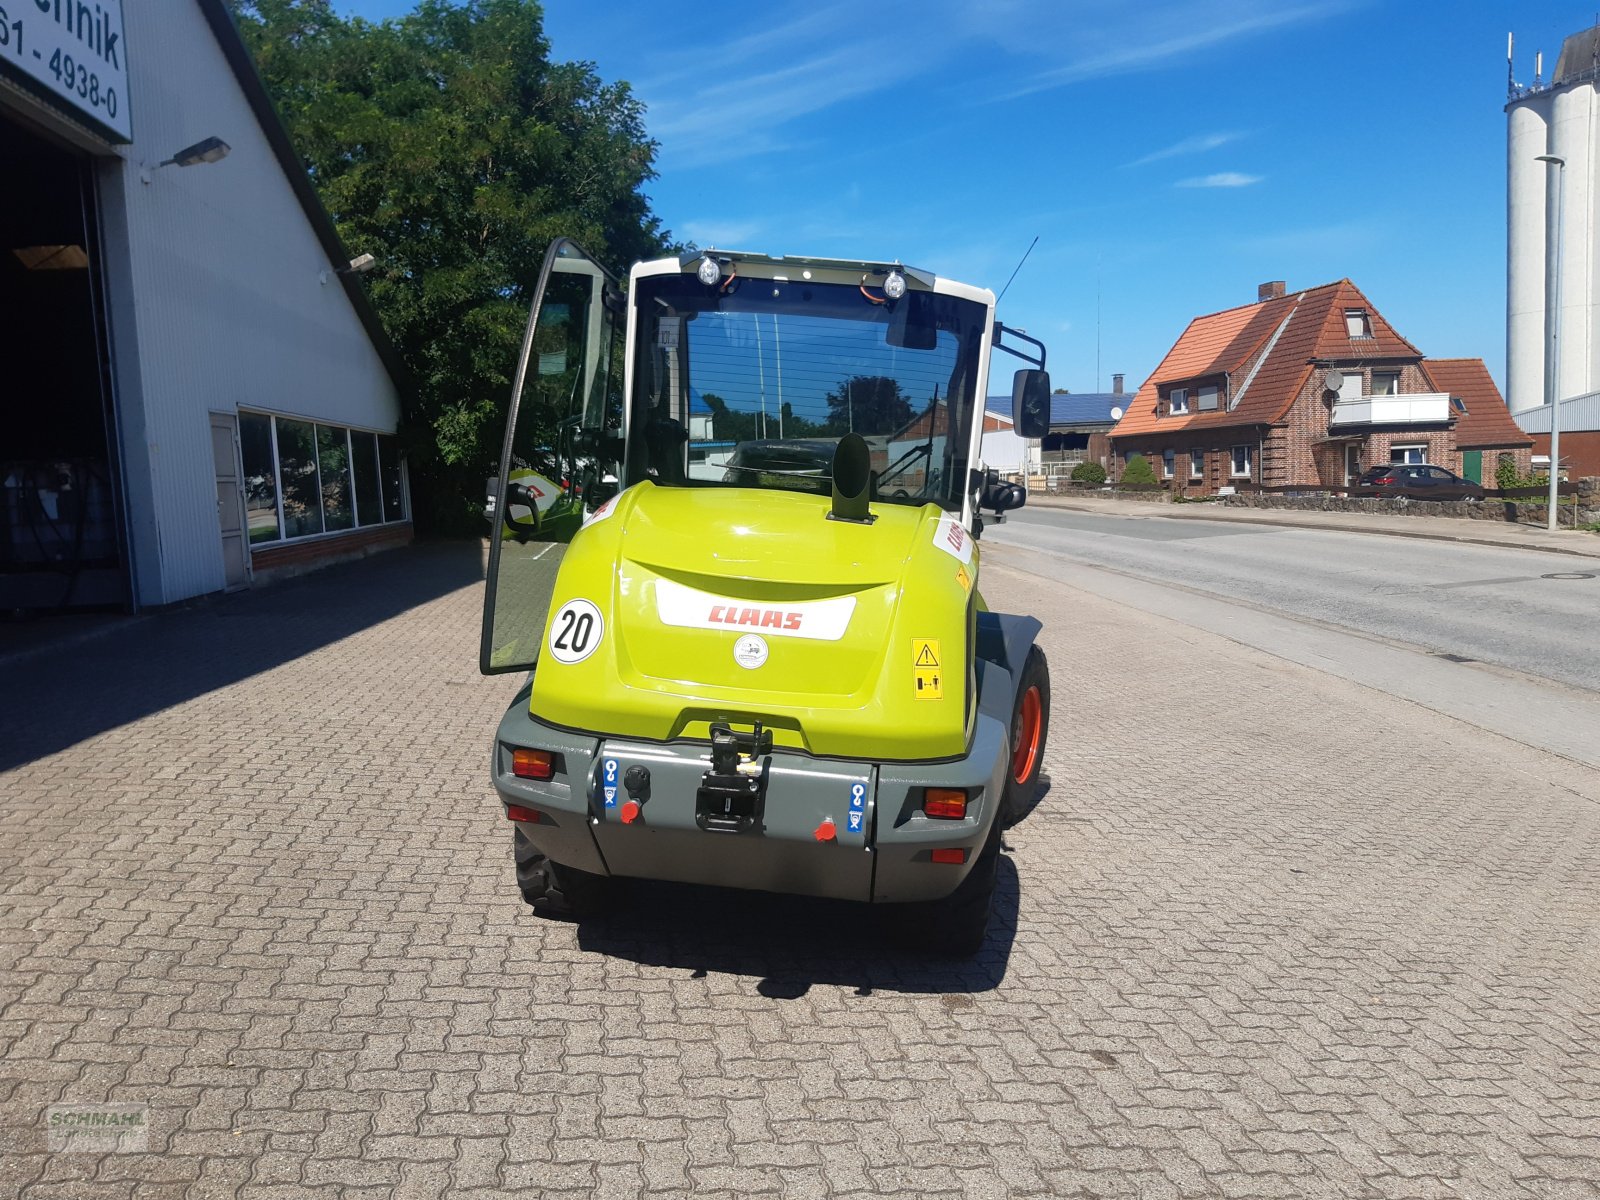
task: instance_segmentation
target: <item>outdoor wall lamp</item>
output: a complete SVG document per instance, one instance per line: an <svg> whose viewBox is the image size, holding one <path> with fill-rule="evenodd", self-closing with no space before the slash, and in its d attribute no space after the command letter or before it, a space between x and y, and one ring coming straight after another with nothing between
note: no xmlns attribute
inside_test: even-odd
<svg viewBox="0 0 1600 1200"><path fill-rule="evenodd" d="M227 156L231 150L231 146L219 137L211 136L180 150L171 157L157 164L154 168L141 164L140 179L143 184L150 185L153 171L170 165L185 167L216 162Z"/></svg>
<svg viewBox="0 0 1600 1200"><path fill-rule="evenodd" d="M364 273L372 268L376 263L375 257L369 253L364 253L350 260L347 266L334 269L331 274L341 276ZM326 285L330 278L330 272L324 268L319 274L319 284Z"/></svg>

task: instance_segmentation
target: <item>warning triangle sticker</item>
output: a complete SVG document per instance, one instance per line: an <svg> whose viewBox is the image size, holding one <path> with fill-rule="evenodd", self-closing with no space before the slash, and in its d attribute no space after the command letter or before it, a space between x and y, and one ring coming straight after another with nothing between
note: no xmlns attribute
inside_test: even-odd
<svg viewBox="0 0 1600 1200"><path fill-rule="evenodd" d="M930 643L924 643L915 661L915 667L936 667L940 665Z"/></svg>

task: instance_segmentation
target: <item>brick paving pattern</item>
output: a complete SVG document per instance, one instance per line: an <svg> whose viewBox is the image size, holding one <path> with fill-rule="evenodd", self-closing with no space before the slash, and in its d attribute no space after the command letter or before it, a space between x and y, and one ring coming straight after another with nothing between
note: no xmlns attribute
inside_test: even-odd
<svg viewBox="0 0 1600 1200"><path fill-rule="evenodd" d="M1595 773L1384 696L998 566L1027 560L1014 550L992 554L984 576L990 603L1040 614L1057 692L1047 794L1009 838L991 943L972 964L931 963L876 946L856 908L644 884L622 914L575 926L532 918L511 887L508 832L486 783L487 740L515 681L477 677L478 559L471 547L423 546L130 625L125 632L3 667L0 735L0 1195L62 1197L647 1195L1600 1198L1600 782ZM150 1103L149 1153L48 1154L43 1109L59 1101Z"/></svg>

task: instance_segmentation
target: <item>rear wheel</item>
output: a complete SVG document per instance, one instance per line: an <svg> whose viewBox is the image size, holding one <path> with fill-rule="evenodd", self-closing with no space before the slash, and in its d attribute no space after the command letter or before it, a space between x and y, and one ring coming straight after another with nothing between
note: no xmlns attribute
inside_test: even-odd
<svg viewBox="0 0 1600 1200"><path fill-rule="evenodd" d="M523 899L541 916L577 919L600 914L610 908L613 898L613 881L607 877L556 863L535 848L519 829L514 831L514 852L517 883Z"/></svg>
<svg viewBox="0 0 1600 1200"><path fill-rule="evenodd" d="M1048 731L1050 712L1050 691L1048 665L1043 650L1036 645L1030 647L1021 672L1010 730L1011 757L998 818L1004 827L1011 827L1028 812L1036 796Z"/></svg>
<svg viewBox="0 0 1600 1200"><path fill-rule="evenodd" d="M1000 847L999 828L994 826L983 848L960 885L948 896L939 900L886 906L884 914L893 938L903 945L938 957L969 958L980 950L985 940L996 885Z"/></svg>

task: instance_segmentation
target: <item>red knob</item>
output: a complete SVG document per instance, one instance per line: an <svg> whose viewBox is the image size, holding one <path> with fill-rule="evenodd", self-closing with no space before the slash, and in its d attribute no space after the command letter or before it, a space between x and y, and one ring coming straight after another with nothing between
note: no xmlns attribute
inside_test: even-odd
<svg viewBox="0 0 1600 1200"><path fill-rule="evenodd" d="M628 800L621 806L620 815L622 823L630 824L640 817L642 809L638 801Z"/></svg>
<svg viewBox="0 0 1600 1200"><path fill-rule="evenodd" d="M828 842L836 839L836 827L833 818L829 817L824 819L814 832L815 839L821 842Z"/></svg>

